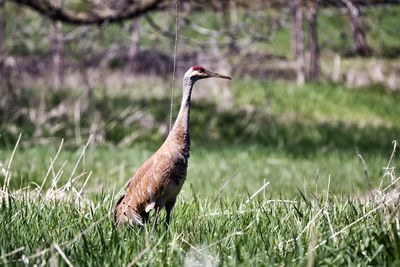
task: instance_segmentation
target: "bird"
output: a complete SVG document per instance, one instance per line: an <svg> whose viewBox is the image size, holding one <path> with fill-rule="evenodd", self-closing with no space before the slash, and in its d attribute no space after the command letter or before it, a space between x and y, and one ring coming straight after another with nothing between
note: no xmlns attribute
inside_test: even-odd
<svg viewBox="0 0 400 267"><path fill-rule="evenodd" d="M190 154L190 110L192 89L196 81L201 79L212 78L231 79L231 77L222 75L205 69L204 67L196 65L189 68L184 75L183 80L183 91L180 109L174 124L166 139L159 149L139 167L128 183L126 192L117 202L114 209L114 220L116 225L120 225L125 224L142 226L149 221L149 213L154 209L157 215L161 209L165 208L166 212L165 226L170 224L171 212L174 207L178 195L185 181L187 173L188 161Z"/></svg>

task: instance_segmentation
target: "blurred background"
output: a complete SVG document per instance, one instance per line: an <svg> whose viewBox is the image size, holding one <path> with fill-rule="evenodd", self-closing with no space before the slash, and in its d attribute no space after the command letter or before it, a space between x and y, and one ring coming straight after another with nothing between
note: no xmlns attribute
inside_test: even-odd
<svg viewBox="0 0 400 267"><path fill-rule="evenodd" d="M400 138L400 1L391 0L252 1L230 0L223 1L99 0L0 0L0 167L5 166L21 132L22 138L13 160L13 177L10 184L15 188L41 183L51 161L63 140L63 149L55 166L72 170L83 146L92 135L91 143L79 168L81 174L92 173L86 192L95 193L121 187L138 166L161 145L168 133L171 101L173 96L173 119L179 110L182 74L192 65L201 65L210 70L232 76L233 81L204 80L194 87L191 121L192 153L184 194L231 194L251 192L269 180L270 195L292 196L300 190L306 192L329 186L333 192L344 194L368 194L380 181L393 150L393 141Z"/></svg>

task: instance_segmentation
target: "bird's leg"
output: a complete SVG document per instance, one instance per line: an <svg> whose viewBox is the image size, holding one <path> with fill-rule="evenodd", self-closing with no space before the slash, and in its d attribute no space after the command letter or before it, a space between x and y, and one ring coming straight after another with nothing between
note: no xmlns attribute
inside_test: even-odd
<svg viewBox="0 0 400 267"><path fill-rule="evenodd" d="M149 223L150 219L149 221L149 213L143 213L142 218L143 216L143 223Z"/></svg>
<svg viewBox="0 0 400 267"><path fill-rule="evenodd" d="M176 200L176 199L175 197L172 201L168 202L165 204L166 214L166 227L170 226L169 225L171 212L175 204Z"/></svg>

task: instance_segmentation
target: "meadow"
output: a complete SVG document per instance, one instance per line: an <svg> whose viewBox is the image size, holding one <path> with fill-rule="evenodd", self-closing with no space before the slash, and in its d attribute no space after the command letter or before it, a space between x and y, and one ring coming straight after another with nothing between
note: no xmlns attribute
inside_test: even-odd
<svg viewBox="0 0 400 267"><path fill-rule="evenodd" d="M322 82L299 87L285 82L264 82L240 79L231 83L233 96L230 105L223 106L217 101L194 100L191 117L192 147L187 179L172 215L172 223L168 229L164 228L162 212L159 225L149 224L142 228L114 228L112 209L130 175L164 140L169 118L169 89L160 81L145 82L138 86L141 90L122 89L117 92L98 87L91 107L80 119L78 128L74 120L73 108L68 108L60 118L55 118L52 125L43 125L42 137L35 138L33 124L29 127L29 111L35 109L39 100L32 92L26 91L27 97L22 99L26 108L13 123L3 123L0 156L2 176L2 194L0 220L0 261L4 266L45 265L91 266L96 265L162 266L169 265L199 266L268 265L366 265L394 266L400 262L400 244L398 202L398 158L395 153L400 132L400 115L399 95L376 85L365 88L349 89L341 85ZM74 93L67 96L62 91L47 95L48 107L74 102ZM94 121L102 122L102 133L108 142L99 143L89 133ZM204 90L199 82L194 91L194 95ZM143 123L143 117L151 121L153 126ZM143 114L140 118L132 118L132 114ZM177 92L175 104L181 95Z"/></svg>
<svg viewBox="0 0 400 267"><path fill-rule="evenodd" d="M192 146L187 179L173 211L170 227L165 229L163 211L156 226L154 214L144 228L130 227L116 228L113 221L113 208L132 174L162 143L167 135L170 117L171 77L170 65L175 42L164 33L175 33L175 12L152 12L151 17L165 32L155 30L146 18L140 19L140 48L143 53L161 55L165 69L155 77L125 71L126 62L117 57L109 62L105 72L96 73L96 65L87 63L116 48L125 52L131 44L131 20L86 28L63 24L64 37L76 32L78 37L65 43L66 81L74 80L79 73L90 67L95 81L91 97L85 95L88 85L79 82L54 90L49 87L52 46L49 29L54 26L49 20L28 9L22 10L15 4L7 3L6 49L9 54L26 65L26 71L10 90L11 94L0 98L0 266L287 266L400 266L399 166L400 114L400 93L383 85L390 73L398 75L400 41L398 31L400 8L394 4L362 9L362 17L367 39L373 50L372 56L363 59L354 54L348 14L342 9L321 9L318 19L318 35L321 52L321 81L299 86L293 84L294 75L289 12L277 10L238 11L238 18L243 24L237 37L244 42L253 33L267 38L245 47L240 55L231 55L227 61L233 66L231 75L240 74L228 83L199 81L194 88L191 115ZM197 44L223 40L182 25L179 35L178 68L186 68L192 54L207 55L214 53L211 49L202 51ZM205 29L220 30L222 26L214 11L205 10L191 13L191 20ZM363 87L345 87L348 72L356 70L363 74L383 73L380 81L373 80ZM338 83L329 82L333 76L334 60L339 57L342 63ZM177 114L181 93L179 76L174 97L173 118ZM272 81L266 75L278 73ZM129 87L122 83L130 79Z"/></svg>

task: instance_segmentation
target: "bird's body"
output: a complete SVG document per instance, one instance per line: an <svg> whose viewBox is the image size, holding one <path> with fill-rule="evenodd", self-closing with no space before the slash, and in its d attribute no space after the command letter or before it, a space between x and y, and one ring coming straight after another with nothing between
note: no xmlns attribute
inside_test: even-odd
<svg viewBox="0 0 400 267"><path fill-rule="evenodd" d="M184 133L185 131L180 127L176 132L176 136L173 137L170 135L158 151L149 158L137 171L128 184L128 189L125 195L116 207L115 212L117 222L122 223L126 222L138 224L142 224L147 220L149 211L152 209L159 210L165 207L168 215L175 203L177 195L182 187L186 177L188 163L190 144L189 135Z"/></svg>
<svg viewBox="0 0 400 267"><path fill-rule="evenodd" d="M171 211L175 204L176 198L182 187L186 178L190 147L189 121L190 115L190 102L192 89L195 82L199 79L211 77L228 78L229 77L210 72L199 66L194 66L186 72L184 78L182 102L178 116L172 129L167 138L160 148L139 168L129 182L127 192L117 203L115 207L115 220L117 224L128 223L141 225L148 220L150 210L155 208L156 212L165 207L167 213L166 222L169 223Z"/></svg>

